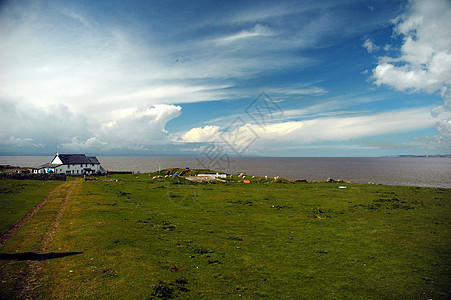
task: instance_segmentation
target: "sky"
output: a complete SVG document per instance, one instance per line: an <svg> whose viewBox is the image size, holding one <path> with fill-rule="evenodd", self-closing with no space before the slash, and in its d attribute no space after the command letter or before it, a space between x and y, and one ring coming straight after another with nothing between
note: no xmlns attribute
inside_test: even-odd
<svg viewBox="0 0 451 300"><path fill-rule="evenodd" d="M336 156L379 156L409 154L451 154L451 0L402 1L364 0L284 1L27 1L0 1L0 155L51 155L55 153L85 153L89 155L211 156Z"/></svg>

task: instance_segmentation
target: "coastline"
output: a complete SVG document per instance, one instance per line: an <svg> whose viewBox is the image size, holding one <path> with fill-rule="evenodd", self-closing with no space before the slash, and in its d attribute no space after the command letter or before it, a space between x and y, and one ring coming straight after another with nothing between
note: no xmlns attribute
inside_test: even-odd
<svg viewBox="0 0 451 300"><path fill-rule="evenodd" d="M233 174L247 173L257 176L279 177L291 180L302 179L323 182L329 178L340 179L356 183L370 183L392 185L451 188L451 159L447 157L398 157L389 157L266 157L232 157L232 161L228 164L219 164L217 169L214 165L210 169ZM131 171L135 173L150 173L161 169L177 167L204 168L196 157L138 156L97 156L105 170L118 171ZM0 156L0 164L4 165L8 164L23 167L33 167L49 161L52 156Z"/></svg>

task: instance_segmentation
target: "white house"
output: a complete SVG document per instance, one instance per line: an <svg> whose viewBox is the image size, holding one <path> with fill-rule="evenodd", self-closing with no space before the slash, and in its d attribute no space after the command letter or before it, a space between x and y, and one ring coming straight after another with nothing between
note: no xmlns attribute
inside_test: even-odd
<svg viewBox="0 0 451 300"><path fill-rule="evenodd" d="M51 162L40 166L34 169L34 173L56 173L70 175L80 175L101 174L105 174L106 170L101 166L97 158L93 156L87 156L83 154L60 154L58 152Z"/></svg>

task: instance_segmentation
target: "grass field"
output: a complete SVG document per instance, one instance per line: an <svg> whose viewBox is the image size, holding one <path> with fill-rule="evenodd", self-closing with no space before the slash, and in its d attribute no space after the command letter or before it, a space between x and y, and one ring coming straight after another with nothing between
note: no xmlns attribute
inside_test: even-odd
<svg viewBox="0 0 451 300"><path fill-rule="evenodd" d="M13 180L1 180L0 189L0 234L4 233L11 225L21 218L45 197L53 189L60 184L60 182L52 181Z"/></svg>
<svg viewBox="0 0 451 300"><path fill-rule="evenodd" d="M37 298L107 298L122 299L177 298L194 299L198 298L221 299L237 298L298 299L450 299L450 238L451 190L447 189L332 183L299 183L262 181L249 183L192 183L176 178L153 179L148 174L118 175L108 178L119 181L77 182L53 234L43 247L42 241L61 207L64 189L39 210L29 223L0 249L1 296L7 298L19 296ZM1 179L0 187L18 188L19 184ZM33 194L37 186L25 185L23 190ZM0 218L8 213L2 209Z"/></svg>

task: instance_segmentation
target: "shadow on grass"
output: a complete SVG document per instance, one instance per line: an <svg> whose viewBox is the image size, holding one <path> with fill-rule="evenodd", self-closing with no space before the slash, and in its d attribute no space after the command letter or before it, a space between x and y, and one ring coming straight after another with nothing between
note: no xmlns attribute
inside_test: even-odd
<svg viewBox="0 0 451 300"><path fill-rule="evenodd" d="M84 252L74 252L56 253L52 252L48 253L40 254L32 252L23 252L25 253L4 254L0 253L0 260L16 260L21 261L26 260L41 261L51 259L61 258L63 257L81 254Z"/></svg>

